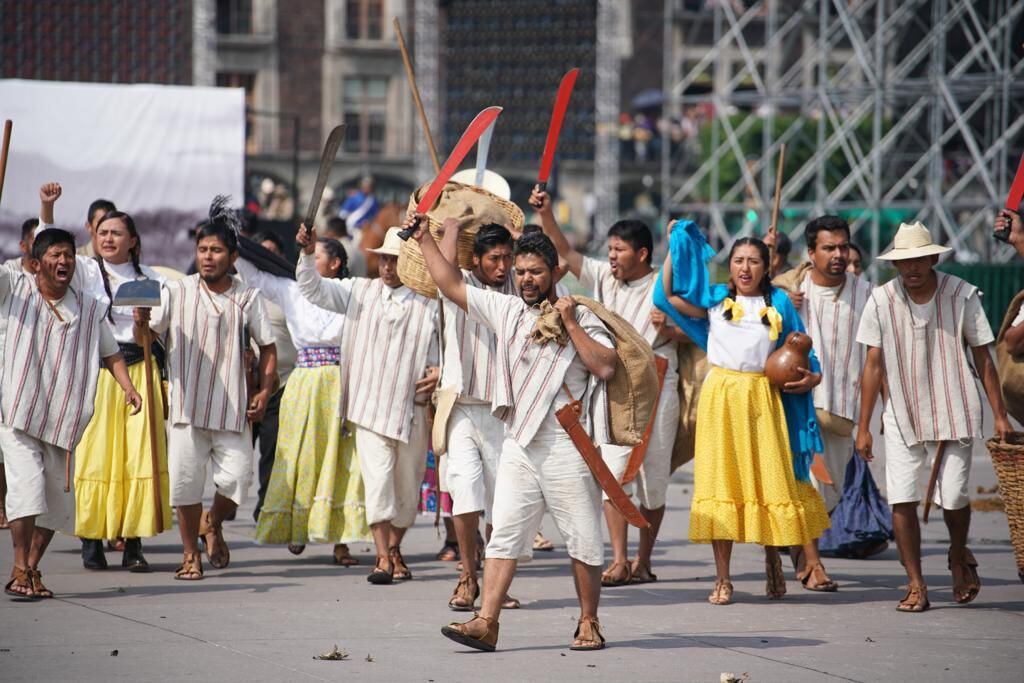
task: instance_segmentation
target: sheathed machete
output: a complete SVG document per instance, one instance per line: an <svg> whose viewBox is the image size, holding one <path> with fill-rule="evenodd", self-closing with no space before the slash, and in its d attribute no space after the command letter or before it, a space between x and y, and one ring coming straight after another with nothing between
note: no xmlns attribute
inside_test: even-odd
<svg viewBox="0 0 1024 683"><path fill-rule="evenodd" d="M1023 154L1005 204L1005 208L1015 212L1019 211L1021 202L1024 197L1024 156ZM1010 229L1003 229L995 232L995 237L1004 242L1009 242Z"/></svg>
<svg viewBox="0 0 1024 683"><path fill-rule="evenodd" d="M312 195L304 219L304 223L307 227L312 228L320 203L325 186L338 149L343 141L346 125L342 124L332 129L325 143L317 176Z"/></svg>
<svg viewBox="0 0 1024 683"><path fill-rule="evenodd" d="M550 175L561 129L575 83L579 73L579 68L573 68L564 75L560 83L552 113L538 177L538 185L542 191L546 191L546 185Z"/></svg>
<svg viewBox="0 0 1024 683"><path fill-rule="evenodd" d="M502 111L502 107L492 106L480 111L464 132L435 179L422 196L416 207L416 213L426 213L433 205L440 195L445 185L478 140L497 118ZM404 240L408 240L418 227L417 223L399 232L399 237Z"/></svg>

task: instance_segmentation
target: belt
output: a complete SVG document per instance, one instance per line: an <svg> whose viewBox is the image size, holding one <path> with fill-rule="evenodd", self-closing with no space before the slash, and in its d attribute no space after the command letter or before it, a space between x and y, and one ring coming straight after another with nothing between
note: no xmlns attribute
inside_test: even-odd
<svg viewBox="0 0 1024 683"><path fill-rule="evenodd" d="M296 360L296 367L305 368L312 368L333 365L338 365L340 360L340 347L306 347L298 350Z"/></svg>

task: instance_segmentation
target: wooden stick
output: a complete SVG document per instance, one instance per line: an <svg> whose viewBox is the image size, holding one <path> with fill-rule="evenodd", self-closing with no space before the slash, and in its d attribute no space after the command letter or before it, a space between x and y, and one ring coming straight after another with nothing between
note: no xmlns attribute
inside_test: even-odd
<svg viewBox="0 0 1024 683"><path fill-rule="evenodd" d="M946 442L941 440L938 445L933 463L927 488L923 518L923 523L928 524L930 509L942 463Z"/></svg>
<svg viewBox="0 0 1024 683"><path fill-rule="evenodd" d="M13 125L12 120L5 120L2 141L2 146L0 146L0 197L2 197L2 193L7 165L9 148Z"/></svg>
<svg viewBox="0 0 1024 683"><path fill-rule="evenodd" d="M778 216L780 208L783 174L783 170L785 158L786 144L782 143L780 146L775 181L775 191L771 219L768 234L776 236L769 248L769 262L768 266L770 275L774 275L772 265L774 261L776 252Z"/></svg>
<svg viewBox="0 0 1024 683"><path fill-rule="evenodd" d="M428 146L435 169L435 173L439 173L441 168L429 125L417 86L413 69L398 18L394 17L393 22L407 76L414 100L426 138Z"/></svg>
<svg viewBox="0 0 1024 683"><path fill-rule="evenodd" d="M146 401L145 401L147 428L149 432L151 453L151 462L153 473L153 480L155 511L155 527L156 533L160 533L164 530L162 509L162 489L160 477L160 463L157 430L162 429L162 423L157 420L155 401L155 395L152 377L152 340L150 328L146 325L143 329L143 343Z"/></svg>

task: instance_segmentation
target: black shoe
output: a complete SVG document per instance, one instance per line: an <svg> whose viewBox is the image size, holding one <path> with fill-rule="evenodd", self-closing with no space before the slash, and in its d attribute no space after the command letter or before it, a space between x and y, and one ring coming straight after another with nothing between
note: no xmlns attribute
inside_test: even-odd
<svg viewBox="0 0 1024 683"><path fill-rule="evenodd" d="M104 552L102 540L85 539L81 539L82 545L82 558L84 568L92 570L104 570L108 568L108 564Z"/></svg>
<svg viewBox="0 0 1024 683"><path fill-rule="evenodd" d="M136 573L149 573L151 569L142 552L142 546L141 539L136 538L125 540L125 548L122 561L122 567L127 568L129 572Z"/></svg>

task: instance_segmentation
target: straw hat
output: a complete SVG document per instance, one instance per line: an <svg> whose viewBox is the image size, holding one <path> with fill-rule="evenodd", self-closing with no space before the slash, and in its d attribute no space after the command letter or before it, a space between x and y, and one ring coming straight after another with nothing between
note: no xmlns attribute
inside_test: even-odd
<svg viewBox="0 0 1024 683"><path fill-rule="evenodd" d="M152 266L152 269L169 281L176 281L187 277L187 275L175 269L165 266Z"/></svg>
<svg viewBox="0 0 1024 683"><path fill-rule="evenodd" d="M378 248L368 249L369 252L381 255L388 255L397 257L400 253L403 240L399 237L400 227L389 227L382 245Z"/></svg>
<svg viewBox="0 0 1024 683"><path fill-rule="evenodd" d="M912 259L927 256L944 254L952 250L948 247L934 244L930 232L921 222L917 221L911 224L901 223L894 238L892 248L884 254L879 255L877 259L892 261Z"/></svg>
<svg viewBox="0 0 1024 683"><path fill-rule="evenodd" d="M508 182L500 175L486 168L484 172L482 183L479 187L506 201L510 200L511 192ZM454 174L449 180L467 185L474 186L476 178L476 169L465 169Z"/></svg>

